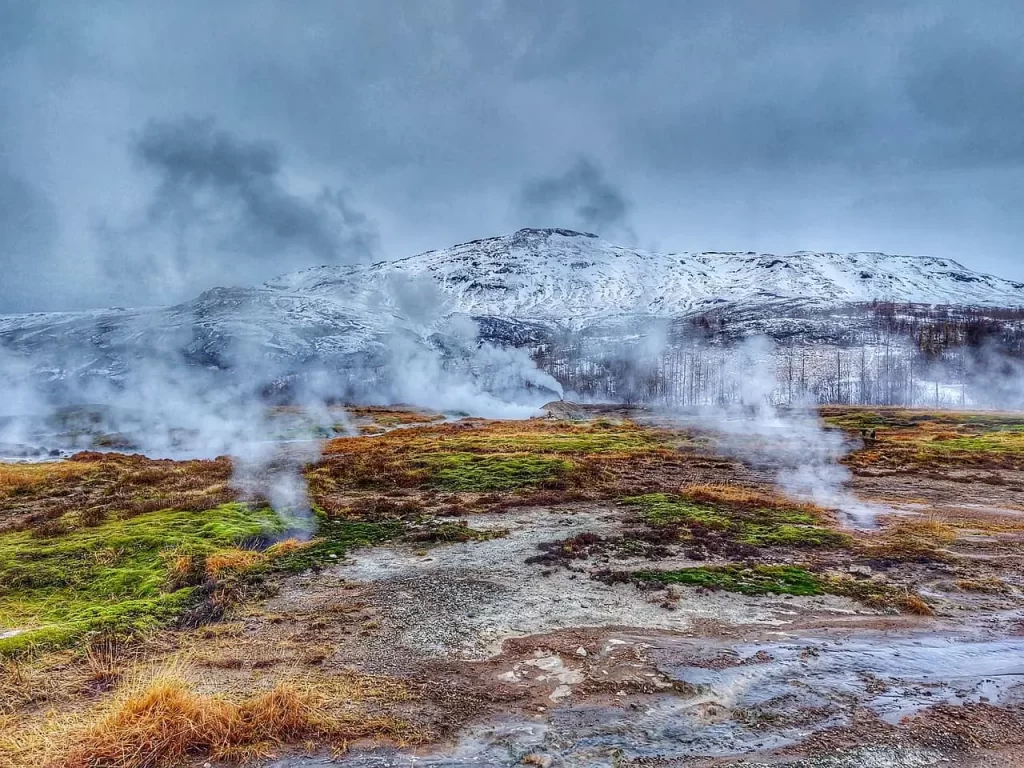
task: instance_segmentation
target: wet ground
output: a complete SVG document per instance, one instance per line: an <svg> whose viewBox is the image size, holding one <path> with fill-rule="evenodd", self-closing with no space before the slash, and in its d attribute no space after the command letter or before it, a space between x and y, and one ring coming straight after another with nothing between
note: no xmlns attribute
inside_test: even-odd
<svg viewBox="0 0 1024 768"><path fill-rule="evenodd" d="M1024 702L1024 641L1017 612L1003 610L972 614L971 620L881 615L843 597L745 596L688 589L641 595L629 584L608 585L586 577L585 568L553 570L523 562L538 544L584 531L608 532L624 514L618 506L584 504L557 510L527 509L471 522L508 530L506 537L421 551L402 545L366 550L318 579L332 579L365 606L364 631L338 638L333 663L398 675L420 664L454 689L469 678L491 695L477 700L476 714L456 707L451 716L460 724L439 747L418 751L357 750L343 760L350 766L494 766L757 765L796 760L817 734L842 734L818 749L819 759L794 764L825 767L969 765L969 750L932 747L902 728L910 720L943 705L997 707L1012 711ZM309 582L279 596L272 609L325 608L332 598ZM887 744L861 749L887 728L894 729ZM279 763L290 768L320 764L304 757Z"/></svg>

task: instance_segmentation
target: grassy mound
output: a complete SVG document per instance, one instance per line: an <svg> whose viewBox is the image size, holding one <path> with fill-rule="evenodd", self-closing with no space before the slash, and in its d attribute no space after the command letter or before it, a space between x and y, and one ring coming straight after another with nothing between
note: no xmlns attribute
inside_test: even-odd
<svg viewBox="0 0 1024 768"><path fill-rule="evenodd" d="M635 577L641 581L688 585L752 595L777 594L808 595L820 595L826 592L825 583L806 570L792 566L772 566L762 565L750 567L734 565L691 568L671 571L648 571L635 573Z"/></svg>
<svg viewBox="0 0 1024 768"><path fill-rule="evenodd" d="M1014 469L1024 469L1024 419L1018 414L932 411L920 409L831 407L822 409L822 416L826 422L856 436L873 430L874 437L866 440L863 448L850 456L847 462L856 467L931 468L957 468L972 467Z"/></svg>
<svg viewBox="0 0 1024 768"><path fill-rule="evenodd" d="M685 490L682 495L657 493L625 498L625 502L638 508L643 520L650 526L679 530L681 537L695 539L717 536L739 543L754 546L820 547L843 547L849 545L849 538L825 526L825 514L823 510L742 489L703 487Z"/></svg>
<svg viewBox="0 0 1024 768"><path fill-rule="evenodd" d="M267 508L233 503L202 512L166 510L108 522L92 527L49 532L17 531L0 535L0 626L21 631L0 641L0 654L32 646L63 645L91 631L108 630L128 633L150 629L175 619L189 602L199 584L188 572L198 558L214 556L219 550L237 550L239 545L253 546L284 534L293 524Z"/></svg>

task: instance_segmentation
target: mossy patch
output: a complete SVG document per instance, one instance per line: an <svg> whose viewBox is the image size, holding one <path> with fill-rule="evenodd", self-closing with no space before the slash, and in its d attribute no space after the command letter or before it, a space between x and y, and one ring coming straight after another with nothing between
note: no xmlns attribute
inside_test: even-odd
<svg viewBox="0 0 1024 768"><path fill-rule="evenodd" d="M652 526L668 527L679 526L688 530L691 536L704 534L708 531L717 532L739 543L754 546L817 547L841 547L849 545L849 537L821 525L821 520L806 508L797 506L741 504L703 501L673 494L655 493L625 498L624 502L638 508L644 522Z"/></svg>
<svg viewBox="0 0 1024 768"><path fill-rule="evenodd" d="M340 520L329 518L318 512L317 517L316 537L303 545L275 555L267 564L265 570L292 573L298 573L336 562L352 549L373 546L398 537L406 530L402 522L394 521L371 522L348 520Z"/></svg>
<svg viewBox="0 0 1024 768"><path fill-rule="evenodd" d="M128 633L152 628L173 618L190 599L193 587L175 588L171 575L174 554L205 555L223 548L258 540L269 540L284 533L294 524L267 508L231 503L203 512L167 510L67 531L45 539L26 531L0 535L0 627L26 630L0 641L0 653L25 646L63 644L89 632L104 629Z"/></svg>
<svg viewBox="0 0 1024 768"><path fill-rule="evenodd" d="M780 594L805 595L819 595L827 592L825 583L805 569L793 566L774 566L762 565L752 566L727 565L714 567L701 567L667 571L647 571L635 573L635 578L642 582L657 582L663 584L679 584L733 592L749 595Z"/></svg>
<svg viewBox="0 0 1024 768"><path fill-rule="evenodd" d="M874 430L874 438L866 442L863 450L855 452L846 460L853 466L887 465L904 467L987 466L1014 469L1024 468L1024 418L1015 414L917 410L888 408L863 409L823 408L821 414L827 423L855 435L866 430Z"/></svg>
<svg viewBox="0 0 1024 768"><path fill-rule="evenodd" d="M747 565L732 564L661 571L645 571L632 573L632 579L642 585L660 584L664 585L677 584L720 590L755 596L768 594L810 596L827 594L851 598L875 608L894 609L924 615L932 615L932 608L916 594L873 581L817 574L797 565ZM619 580L613 576L609 580Z"/></svg>
<svg viewBox="0 0 1024 768"><path fill-rule="evenodd" d="M126 519L113 519L91 528L73 528L45 538L24 530L0 535L0 630L19 630L17 634L0 640L0 656L29 649L65 646L89 634L102 631L130 636L172 623L203 596L223 586L210 579L235 579L242 570L253 580L273 572L296 572L335 561L352 547L369 546L399 535L404 529L400 523L301 519L289 518L264 505L230 503L205 511L162 510ZM315 531L316 538L289 546L270 546L272 541L294 535L305 539ZM261 551L258 557L240 557L240 549Z"/></svg>
<svg viewBox="0 0 1024 768"><path fill-rule="evenodd" d="M483 492L554 486L567 477L573 469L573 463L565 459L540 455L514 454L483 455L468 453L449 453L432 456L423 460L431 472L431 486L448 491L470 491Z"/></svg>

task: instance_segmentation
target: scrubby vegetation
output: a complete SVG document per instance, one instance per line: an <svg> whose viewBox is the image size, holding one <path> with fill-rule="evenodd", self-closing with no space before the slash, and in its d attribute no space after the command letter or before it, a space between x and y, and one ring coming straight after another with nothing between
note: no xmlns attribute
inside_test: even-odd
<svg viewBox="0 0 1024 768"><path fill-rule="evenodd" d="M826 526L827 512L809 505L801 505L781 499L747 490L725 486L690 488L679 494L658 493L626 498L625 502L639 509L642 519L650 526L664 528L677 533L679 538L699 544L708 539L723 539L740 544L755 546L818 547L843 547L850 543L849 537Z"/></svg>
<svg viewBox="0 0 1024 768"><path fill-rule="evenodd" d="M642 582L657 582L663 584L678 584L724 590L748 595L773 594L817 595L826 593L825 583L804 569L799 567L758 565L754 566L727 565L714 567L700 567L669 571L640 571L634 574L634 578Z"/></svg>
<svg viewBox="0 0 1024 768"><path fill-rule="evenodd" d="M826 422L857 437L868 435L861 449L849 456L848 463L855 468L979 468L1024 469L1024 416L989 412L955 412L882 408L849 408L830 407L821 409Z"/></svg>
<svg viewBox="0 0 1024 768"><path fill-rule="evenodd" d="M891 608L930 616L933 609L919 596L908 591L901 591L880 582L819 574L797 565L728 564L719 566L710 566L660 571L637 571L629 577L642 585L655 583L663 585L675 584L754 595L770 594L808 596L831 594L855 599L877 608ZM621 580L622 574L603 574L602 579Z"/></svg>
<svg viewBox="0 0 1024 768"><path fill-rule="evenodd" d="M196 511L214 508L237 499L238 495L230 486L232 467L228 459L182 461L156 460L136 455L84 452L75 455L69 461L32 464L0 465L0 531L38 529L44 523L60 519L79 526L98 525L109 517L125 518L165 509Z"/></svg>
<svg viewBox="0 0 1024 768"><path fill-rule="evenodd" d="M1018 598L1024 580L998 558L1018 547L1024 525L1010 508L986 517L964 513L883 517L876 532L844 531L830 511L767 492L763 476L713 453L699 437L617 421L430 421L430 415L365 408L353 420L382 434L331 440L321 460L305 468L313 515L294 518L233 487L231 461L155 461L139 456L86 453L64 462L0 467L0 735L0 765L105 766L165 766L209 760L253 760L299 742L340 749L353 739L417 740L422 733L403 723L411 697L425 692L344 672L352 658L337 650L352 641L361 654L365 637L386 646L393 634L374 587L347 582L344 568L315 575L357 548L399 541L399 554L432 567L458 542L458 556L554 508L567 520L594 519L599 527L551 535L529 559L523 578L587 576L627 584L637 599L672 608L684 599L707 600L706 589L747 595L840 596L880 610L926 614L945 609L948 592L993 606ZM843 408L824 411L825 419L866 444L848 460L856 467L899 471L970 466L1010 476L1024 432L1024 419L996 414L955 414ZM204 673L202 685L186 674L144 679L186 650L189 662ZM320 594L298 609L313 583L332 594L328 607ZM965 547L986 551L983 558L962 557ZM786 603L799 612L822 601ZM927 583L927 603L915 590Z"/></svg>
<svg viewBox="0 0 1024 768"><path fill-rule="evenodd" d="M324 461L308 474L315 501L328 510L339 506L331 498L355 491L428 490L477 493L587 490L590 495L613 495L621 484L620 475L643 466L680 459L668 435L628 423L599 422L573 425L537 420L511 422L487 422L469 419L460 422L398 430L380 436L333 441L327 445Z"/></svg>
<svg viewBox="0 0 1024 768"><path fill-rule="evenodd" d="M0 653L35 647L59 646L99 630L131 633L152 629L175 620L196 597L201 586L210 592L217 588L210 582L228 571L245 570L256 563L256 555L239 549L239 545L257 546L284 534L292 524L268 508L233 503L200 512L166 510L59 532L17 531L0 535L0 625L19 629L19 633L0 641Z"/></svg>

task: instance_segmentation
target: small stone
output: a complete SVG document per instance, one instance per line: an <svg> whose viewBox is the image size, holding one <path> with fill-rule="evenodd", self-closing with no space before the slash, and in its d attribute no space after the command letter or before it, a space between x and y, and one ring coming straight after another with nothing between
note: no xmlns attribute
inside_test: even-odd
<svg viewBox="0 0 1024 768"><path fill-rule="evenodd" d="M563 698L565 698L571 695L572 691L571 686L562 684L556 687L549 697L553 701L557 701Z"/></svg>
<svg viewBox="0 0 1024 768"><path fill-rule="evenodd" d="M619 697L624 697L628 694L625 692L627 691L621 690L615 693L615 695Z"/></svg>
<svg viewBox="0 0 1024 768"><path fill-rule="evenodd" d="M575 652L577 656L584 657L588 656L588 653L585 648L581 646L577 648Z"/></svg>
<svg viewBox="0 0 1024 768"><path fill-rule="evenodd" d="M521 764L526 765L536 766L539 768L549 768L553 763L553 759L551 756L537 753L531 753L524 756L521 760Z"/></svg>

